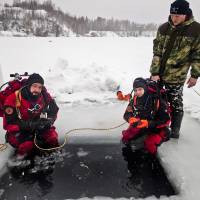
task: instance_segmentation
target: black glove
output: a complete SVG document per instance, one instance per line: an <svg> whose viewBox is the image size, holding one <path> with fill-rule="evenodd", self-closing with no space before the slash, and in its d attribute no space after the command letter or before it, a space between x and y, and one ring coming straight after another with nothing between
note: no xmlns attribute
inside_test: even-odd
<svg viewBox="0 0 200 200"><path fill-rule="evenodd" d="M50 128L52 124L52 120L47 118L40 118L38 121L37 127L36 128L37 130L41 130L50 129Z"/></svg>
<svg viewBox="0 0 200 200"><path fill-rule="evenodd" d="M19 124L20 128L20 129L25 130L42 130L49 129L53 123L53 121L50 117L50 119L44 118L39 118L41 119L33 120L20 120Z"/></svg>
<svg viewBox="0 0 200 200"><path fill-rule="evenodd" d="M27 121L23 120L21 120L20 119L19 124L20 129L25 130L35 130L38 125L38 121L32 120L25 120Z"/></svg>

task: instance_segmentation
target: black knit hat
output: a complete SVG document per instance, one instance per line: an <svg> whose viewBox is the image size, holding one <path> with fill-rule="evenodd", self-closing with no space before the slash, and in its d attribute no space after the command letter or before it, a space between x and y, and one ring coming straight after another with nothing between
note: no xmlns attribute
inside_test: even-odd
<svg viewBox="0 0 200 200"><path fill-rule="evenodd" d="M27 85L31 86L33 83L42 83L40 84L44 85L44 80L39 74L35 73L34 73L32 74L31 74L27 80L26 84L27 82Z"/></svg>
<svg viewBox="0 0 200 200"><path fill-rule="evenodd" d="M141 87L146 91L147 87L146 84L146 80L144 78L138 77L140 78L136 78L133 83L133 89Z"/></svg>
<svg viewBox="0 0 200 200"><path fill-rule="evenodd" d="M185 0L178 0L174 1L171 5L170 10L170 14L184 15L188 15L191 14L192 11L191 10L189 7L189 2L188 2Z"/></svg>

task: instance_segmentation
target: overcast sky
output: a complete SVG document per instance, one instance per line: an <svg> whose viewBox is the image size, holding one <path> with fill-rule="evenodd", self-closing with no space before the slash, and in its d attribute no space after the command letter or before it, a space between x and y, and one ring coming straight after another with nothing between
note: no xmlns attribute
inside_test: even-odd
<svg viewBox="0 0 200 200"><path fill-rule="evenodd" d="M128 19L132 21L145 23L148 22L153 22L158 23L165 22L168 17L169 13L169 9L170 5L173 0L52 0L56 6L62 8L60 9L72 15L81 16L87 16L90 18L95 18L99 16L107 18L111 18L112 17L118 19ZM200 21L200 0L188 0L193 11L194 16L197 21ZM13 0L0 0L0 2L6 1L10 2Z"/></svg>

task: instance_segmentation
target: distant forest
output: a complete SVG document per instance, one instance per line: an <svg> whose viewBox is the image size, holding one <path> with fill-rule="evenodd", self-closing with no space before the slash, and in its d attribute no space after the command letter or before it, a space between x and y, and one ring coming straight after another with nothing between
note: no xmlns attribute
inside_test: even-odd
<svg viewBox="0 0 200 200"><path fill-rule="evenodd" d="M98 17L95 19L90 19L87 17L76 17L64 12L60 8L56 8L55 4L53 4L51 0L44 1L42 3L36 0L14 0L13 4L9 5L7 2L4 6L0 11L0 30L6 31L9 30L13 30L26 33L27 35L46 36L53 35L58 36L62 35L69 36L69 29L78 36L83 36L89 33L93 30L93 35L90 36L95 36L95 31L110 31L116 33L121 36L140 36L145 34L143 33L154 33L157 29L157 24L152 23L146 24L141 24L127 20L108 19L100 17Z"/></svg>

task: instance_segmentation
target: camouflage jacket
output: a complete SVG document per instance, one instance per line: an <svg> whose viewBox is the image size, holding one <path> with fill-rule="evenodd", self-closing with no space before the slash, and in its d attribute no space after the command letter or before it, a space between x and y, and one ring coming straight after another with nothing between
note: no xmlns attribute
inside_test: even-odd
<svg viewBox="0 0 200 200"><path fill-rule="evenodd" d="M197 78L200 76L200 25L198 22L194 21L193 17L178 26L173 26L170 20L159 27L156 38L154 40L153 52L154 56L153 57L151 66L150 71L152 75L160 75L160 69L161 61L171 36L174 31L178 31L177 36L165 65L165 69L162 75L162 80L167 83L176 84L184 84L185 80L186 80L189 69L191 66L191 70L190 72L192 77Z"/></svg>

